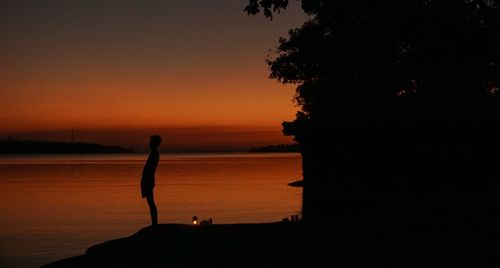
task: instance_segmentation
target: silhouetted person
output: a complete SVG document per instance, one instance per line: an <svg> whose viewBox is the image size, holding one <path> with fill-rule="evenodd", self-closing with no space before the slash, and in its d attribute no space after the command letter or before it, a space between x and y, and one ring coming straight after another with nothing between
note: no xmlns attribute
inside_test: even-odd
<svg viewBox="0 0 500 268"><path fill-rule="evenodd" d="M161 137L157 135L150 136L149 149L150 147L150 153L147 160L143 170L141 182L141 187L142 197L147 199L150 210L152 226L157 226L157 209L154 200L153 191L155 184L155 173L159 160L159 156L158 147L162 141Z"/></svg>

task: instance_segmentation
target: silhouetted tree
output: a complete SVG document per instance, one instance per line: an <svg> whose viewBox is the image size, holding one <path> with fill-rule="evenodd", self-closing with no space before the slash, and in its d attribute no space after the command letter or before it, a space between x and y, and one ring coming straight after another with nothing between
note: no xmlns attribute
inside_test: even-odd
<svg viewBox="0 0 500 268"><path fill-rule="evenodd" d="M383 1L363 0L301 0L302 10L311 17L300 28L290 30L288 38L281 38L274 58L267 61L271 71L270 77L284 83L297 84L295 100L301 107L295 122L284 122L284 133L295 136L302 146L304 180L304 216L317 219L328 213L339 214L341 210L353 211L359 208L359 198L366 199L380 188L387 192L402 191L392 182L370 182L365 176L383 175L390 177L387 170L393 170L393 177L425 175L422 171L441 166L444 174L454 166L470 164L464 157L467 153L465 143L470 145L471 139L464 139L465 135L453 138L457 132L467 132L478 120L490 122L496 120L487 112L498 113L496 102L471 101L498 94L500 85L500 0L387 0ZM262 11L268 18L288 7L288 0L250 0L245 12L256 14ZM442 156L458 150L456 146L462 146L462 151L447 158ZM446 132L454 143L445 143ZM360 207L367 207L368 201Z"/></svg>
<svg viewBox="0 0 500 268"><path fill-rule="evenodd" d="M290 31L287 39L280 40L276 58L268 61L271 68L271 76L283 83L298 83L296 101L303 106L304 112L309 112L321 106L322 97L363 96L374 96L405 94L440 95L489 94L497 90L500 77L500 1L492 0L420 0L404 1L392 0L380 1L358 0L302 0L302 9L313 17L301 27ZM254 14L262 10L267 17L272 17L273 13L287 7L288 0L251 0L245 11Z"/></svg>

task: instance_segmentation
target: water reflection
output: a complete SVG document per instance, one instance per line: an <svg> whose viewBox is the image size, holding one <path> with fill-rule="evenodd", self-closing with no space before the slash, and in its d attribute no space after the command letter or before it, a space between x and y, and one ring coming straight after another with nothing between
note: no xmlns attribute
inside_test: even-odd
<svg viewBox="0 0 500 268"><path fill-rule="evenodd" d="M142 168L146 155L134 155L62 156L1 156L0 164L0 266L32 267L61 258L84 253L85 249L96 243L128 235L149 224L149 213L141 198L139 185ZM173 155L163 154L157 172L156 200L159 212L159 223L180 222L189 224L193 215L203 218L213 218L215 223L256 222L277 221L292 214L297 214L300 209L300 189L290 187L286 184L300 177L300 156L296 154L228 154L206 155Z"/></svg>

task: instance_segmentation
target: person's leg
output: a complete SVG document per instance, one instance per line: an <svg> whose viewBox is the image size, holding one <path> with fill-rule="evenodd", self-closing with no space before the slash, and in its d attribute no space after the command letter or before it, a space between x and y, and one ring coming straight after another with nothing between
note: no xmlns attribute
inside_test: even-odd
<svg viewBox="0 0 500 268"><path fill-rule="evenodd" d="M157 225L157 209L155 204L154 199L153 193L152 193L145 198L147 198L147 202L149 206L150 210L152 225L155 226Z"/></svg>

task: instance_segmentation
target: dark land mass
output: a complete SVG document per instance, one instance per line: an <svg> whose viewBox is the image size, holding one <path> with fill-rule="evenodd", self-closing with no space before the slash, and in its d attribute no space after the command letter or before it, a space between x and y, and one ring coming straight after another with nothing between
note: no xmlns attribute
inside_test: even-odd
<svg viewBox="0 0 500 268"><path fill-rule="evenodd" d="M286 144L274 145L270 145L262 147L252 147L249 152L300 152L300 147L298 143L293 143L295 144Z"/></svg>
<svg viewBox="0 0 500 268"><path fill-rule="evenodd" d="M156 229L148 227L129 237L110 241L90 247L84 255L65 259L49 264L43 267L230 267L388 267L491 267L496 251L493 235L493 226L488 227L479 221L475 223L457 223L416 225L404 224L397 220L392 222L377 221L372 218L369 222L361 219L357 222L335 224L326 222L322 225L306 225L302 223L292 222L257 224L236 224L195 226L175 224L162 224Z"/></svg>
<svg viewBox="0 0 500 268"><path fill-rule="evenodd" d="M8 140L0 141L0 154L93 154L116 153L133 153L133 150L117 146L106 146L92 143L74 142L70 143L66 142L49 141L27 140L14 140L10 139Z"/></svg>

